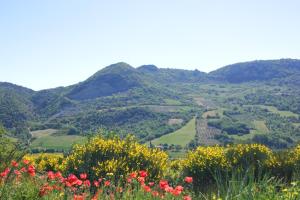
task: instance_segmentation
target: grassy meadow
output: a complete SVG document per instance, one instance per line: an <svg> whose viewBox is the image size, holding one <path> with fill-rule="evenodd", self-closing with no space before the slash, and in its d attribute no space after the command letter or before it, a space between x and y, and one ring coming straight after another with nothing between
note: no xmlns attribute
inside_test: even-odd
<svg viewBox="0 0 300 200"><path fill-rule="evenodd" d="M283 117L295 117L297 118L298 116L299 115L290 111L285 111L279 110L275 107L273 106L259 105L260 108L266 109L270 112L277 114L278 114Z"/></svg>
<svg viewBox="0 0 300 200"><path fill-rule="evenodd" d="M166 144L164 143L169 144L180 145L183 147L187 145L192 139L194 139L196 133L195 126L195 118L193 118L186 124L181 128L173 132L160 137L151 141L153 145Z"/></svg>
<svg viewBox="0 0 300 200"><path fill-rule="evenodd" d="M55 129L47 129L45 130L40 130L31 132L32 135L34 139L33 140L31 146L32 149L42 149L40 150L47 149L52 149L56 151L66 151L71 149L72 145L76 143L80 144L85 142L86 138L82 136L72 135L54 135L59 131Z"/></svg>

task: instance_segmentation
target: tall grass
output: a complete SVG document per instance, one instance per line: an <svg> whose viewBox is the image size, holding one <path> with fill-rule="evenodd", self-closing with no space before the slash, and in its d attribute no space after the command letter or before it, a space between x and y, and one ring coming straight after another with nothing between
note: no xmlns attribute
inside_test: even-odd
<svg viewBox="0 0 300 200"><path fill-rule="evenodd" d="M273 177L268 174L257 173L253 168L249 168L249 169L243 172L236 171L232 173L228 173L224 176L216 172L214 176L215 180L215 185L213 185L208 188L203 192L197 195L199 197L196 199L211 200L211 199L218 200L300 200L300 183L296 176L294 179L296 180L289 183L277 178Z"/></svg>

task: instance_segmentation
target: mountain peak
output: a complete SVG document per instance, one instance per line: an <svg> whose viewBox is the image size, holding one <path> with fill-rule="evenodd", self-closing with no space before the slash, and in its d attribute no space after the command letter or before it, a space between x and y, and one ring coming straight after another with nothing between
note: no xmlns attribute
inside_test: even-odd
<svg viewBox="0 0 300 200"><path fill-rule="evenodd" d="M18 85L7 82L0 82L0 86L2 89L13 90L26 93L33 93L34 91L34 90Z"/></svg>
<svg viewBox="0 0 300 200"><path fill-rule="evenodd" d="M144 72L155 72L159 70L157 66L153 65L143 65L137 68L137 69Z"/></svg>
<svg viewBox="0 0 300 200"><path fill-rule="evenodd" d="M111 70L109 71L114 70L118 70L118 73L120 69L121 71L128 70L132 70L136 69L134 68L130 65L124 62L117 62L119 63L112 64L106 67L101 70L100 69L100 73L102 71Z"/></svg>
<svg viewBox="0 0 300 200"><path fill-rule="evenodd" d="M112 64L103 68L90 77L88 80L94 79L98 77L98 76L102 76L104 74L119 74L131 72L135 72L137 70L130 65L124 62L117 62L119 63Z"/></svg>
<svg viewBox="0 0 300 200"><path fill-rule="evenodd" d="M107 96L117 93L124 92L130 89L137 87L142 87L143 83L142 79L139 75L141 74L137 70L128 64L123 62L119 62L108 66L102 69L85 81L76 85L70 92L68 95L70 98L79 100L90 99Z"/></svg>

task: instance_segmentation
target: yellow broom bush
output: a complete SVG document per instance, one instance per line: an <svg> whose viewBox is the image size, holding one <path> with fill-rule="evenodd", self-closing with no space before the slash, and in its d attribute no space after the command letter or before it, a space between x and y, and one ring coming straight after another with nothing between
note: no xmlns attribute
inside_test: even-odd
<svg viewBox="0 0 300 200"><path fill-rule="evenodd" d="M129 136L123 140L117 137L110 139L104 139L101 135L93 138L84 145L75 145L70 155L66 159L66 172L77 174L82 173L87 173L90 178L95 180L100 177L104 177L108 174L117 177L122 176L134 171L145 170L149 173L150 178L159 178L163 176L164 172L166 172L168 157L166 153L157 149L150 149L144 145L139 144L135 138L131 136Z"/></svg>

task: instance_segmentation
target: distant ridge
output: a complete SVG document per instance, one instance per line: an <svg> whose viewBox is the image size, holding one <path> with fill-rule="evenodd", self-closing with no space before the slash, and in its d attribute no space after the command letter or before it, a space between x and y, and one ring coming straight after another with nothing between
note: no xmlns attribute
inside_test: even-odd
<svg viewBox="0 0 300 200"><path fill-rule="evenodd" d="M266 81L274 79L285 78L289 76L300 75L300 60L294 59L282 59L278 60L260 60L248 62L238 63L226 66L214 71L209 73L210 75L219 80L220 80L232 83L239 83L253 81Z"/></svg>
<svg viewBox="0 0 300 200"><path fill-rule="evenodd" d="M101 92L97 95L91 95L91 98L95 98L98 96L104 96L112 94L115 92L119 92L138 85L139 86L143 85L144 79L145 79L151 82L170 83L187 82L222 81L232 83L239 83L253 81L264 81L298 75L300 71L300 59L279 59L277 60L259 60L237 63L225 66L208 73L202 72L196 69L194 70L176 69L168 68L159 68L153 64L143 65L135 68L125 62L121 62L110 65L100 70L86 80L77 84L66 87L61 87L50 89L44 89L49 90L62 91L71 89L68 94L69 97L80 98L74 93L81 91L92 89L95 93L99 92L93 90L101 87L99 86L93 89L89 87L94 83L99 85L103 84L116 89L110 92L109 90L101 94ZM0 88L18 88L29 92L33 92L33 90L28 88L16 85L12 83L4 82L0 82ZM113 80L119 80L124 83L124 87L121 87L122 84L113 84ZM126 78L131 80L123 80Z"/></svg>

